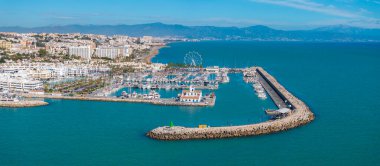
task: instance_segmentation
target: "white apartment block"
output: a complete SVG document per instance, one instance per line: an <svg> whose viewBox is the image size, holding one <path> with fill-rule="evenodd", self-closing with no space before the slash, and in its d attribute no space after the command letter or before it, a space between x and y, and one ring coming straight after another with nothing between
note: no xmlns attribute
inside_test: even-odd
<svg viewBox="0 0 380 166"><path fill-rule="evenodd" d="M69 55L79 56L80 57L84 59L90 60L91 58L92 50L91 52L91 47L89 46L80 46L76 47L69 47Z"/></svg>
<svg viewBox="0 0 380 166"><path fill-rule="evenodd" d="M95 51L95 55L96 57L100 57L103 58L103 57L107 58L114 59L120 56L121 54L120 49L111 47L107 47L109 48L96 48Z"/></svg>
<svg viewBox="0 0 380 166"><path fill-rule="evenodd" d="M67 64L57 63L30 63L26 64L18 63L11 64L4 64L0 65L0 76L9 75L13 77L32 78L38 80L44 80L57 79L69 77L82 77L91 76L108 73L111 69L109 67L100 65Z"/></svg>
<svg viewBox="0 0 380 166"><path fill-rule="evenodd" d="M122 57L129 56L129 52L128 47L124 46L125 47L100 47L95 49L95 56L98 57L104 57L112 59L114 59L118 57Z"/></svg>
<svg viewBox="0 0 380 166"><path fill-rule="evenodd" d="M43 83L40 81L27 79L21 78L12 78L4 76L0 77L0 89L7 91L26 92L37 90L42 90L43 88Z"/></svg>

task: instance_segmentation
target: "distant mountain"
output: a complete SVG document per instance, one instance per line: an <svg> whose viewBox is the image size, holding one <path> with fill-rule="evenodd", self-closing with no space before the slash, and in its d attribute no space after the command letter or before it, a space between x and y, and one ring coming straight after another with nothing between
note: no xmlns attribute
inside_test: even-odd
<svg viewBox="0 0 380 166"><path fill-rule="evenodd" d="M28 32L43 33L85 33L111 35L117 35L115 34L134 36L152 36L161 37L165 36L189 38L194 39L207 39L230 40L260 40L283 41L363 41L380 41L380 29L368 29L346 26L342 25L323 27L310 30L296 30L292 31L278 30L260 25L241 28L235 27L196 26L171 25L160 23L152 23L148 24L126 25L77 25L55 26L50 26L30 28L20 27L0 27L0 32L17 32L24 33Z"/></svg>

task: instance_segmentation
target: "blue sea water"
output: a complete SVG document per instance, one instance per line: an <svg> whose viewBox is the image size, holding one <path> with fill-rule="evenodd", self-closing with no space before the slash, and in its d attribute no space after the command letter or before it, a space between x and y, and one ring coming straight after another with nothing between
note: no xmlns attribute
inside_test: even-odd
<svg viewBox="0 0 380 166"><path fill-rule="evenodd" d="M308 104L316 115L316 119L311 124L284 132L261 136L214 140L170 141L156 141L145 136L146 132L158 126L168 125L171 120L177 125L192 126L203 124L214 126L234 125L260 122L267 120L262 109L275 107L270 100L262 101L255 96L252 87L243 82L240 74L231 74L231 83L222 85L216 92L217 100L215 107L197 108L171 106L167 107L145 104L58 100L47 100L51 105L41 107L14 109L0 108L0 165L379 165L380 161L380 101L380 44L370 43L313 43L291 42L198 42L196 43L171 43L168 48L163 48L153 62L182 62L185 54L190 51L198 51L202 56L204 66L215 65L230 67L244 67L254 65L262 66L290 91Z"/></svg>

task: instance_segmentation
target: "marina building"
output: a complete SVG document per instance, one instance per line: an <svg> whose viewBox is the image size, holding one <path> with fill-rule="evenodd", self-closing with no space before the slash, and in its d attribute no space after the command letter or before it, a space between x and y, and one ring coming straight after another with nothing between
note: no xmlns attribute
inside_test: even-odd
<svg viewBox="0 0 380 166"><path fill-rule="evenodd" d="M180 96L180 101L183 102L201 102L202 98L202 91L200 90L194 90L196 89L192 86L190 86L189 90L183 90Z"/></svg>
<svg viewBox="0 0 380 166"><path fill-rule="evenodd" d="M212 66L214 67L209 67L205 68L206 71L210 73L219 73L220 70L218 66Z"/></svg>

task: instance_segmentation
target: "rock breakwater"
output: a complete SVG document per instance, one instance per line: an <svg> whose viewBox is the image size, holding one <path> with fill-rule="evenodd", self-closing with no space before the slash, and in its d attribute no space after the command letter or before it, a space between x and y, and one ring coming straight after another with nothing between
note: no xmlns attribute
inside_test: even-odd
<svg viewBox="0 0 380 166"><path fill-rule="evenodd" d="M18 102L10 101L0 101L0 107L9 107L13 108L28 107L32 107L39 106L48 105L48 103L44 101L36 101L32 100L30 101L16 101Z"/></svg>
<svg viewBox="0 0 380 166"><path fill-rule="evenodd" d="M147 133L147 137L148 136L154 139L163 140L177 140L200 139L210 139L225 138L234 137L249 136L267 134L283 131L307 124L311 122L315 117L307 105L288 91L272 76L268 73L261 67L256 67L255 70L271 84L273 89L274 87L277 93L285 99L292 104L292 111L286 116L280 119L268 121L256 124L243 125L239 126L218 127L198 128L190 128L177 126L175 127L171 127L165 126L154 129Z"/></svg>

